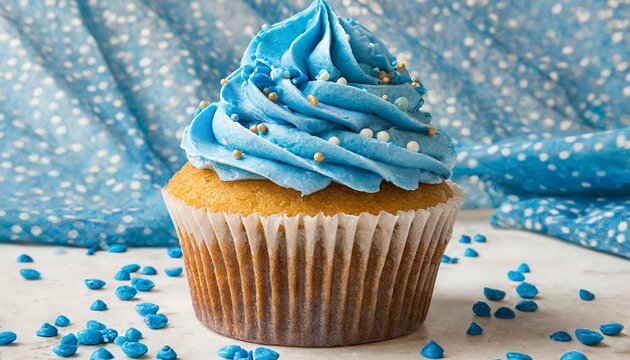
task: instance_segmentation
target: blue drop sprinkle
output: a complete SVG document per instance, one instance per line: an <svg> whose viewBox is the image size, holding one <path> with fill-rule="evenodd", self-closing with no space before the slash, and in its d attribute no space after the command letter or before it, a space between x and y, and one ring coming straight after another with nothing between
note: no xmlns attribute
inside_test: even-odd
<svg viewBox="0 0 630 360"><path fill-rule="evenodd" d="M26 280L36 280L40 279L41 275L37 270L31 269L20 269L20 275Z"/></svg>
<svg viewBox="0 0 630 360"><path fill-rule="evenodd" d="M60 327L64 327L69 325L70 324L70 320L64 315L59 315L55 320L55 325Z"/></svg>
<svg viewBox="0 0 630 360"><path fill-rule="evenodd" d="M572 336L568 333L564 331L560 330L555 332L550 335L549 336L550 339L557 342L568 342L572 341Z"/></svg>
<svg viewBox="0 0 630 360"><path fill-rule="evenodd" d="M60 343L63 344L70 344L77 345L78 343L78 338L72 333L68 333L61 338Z"/></svg>
<svg viewBox="0 0 630 360"><path fill-rule="evenodd" d="M91 304L90 309L90 310L95 311L103 311L107 310L107 304L102 300L99 299L97 300Z"/></svg>
<svg viewBox="0 0 630 360"><path fill-rule="evenodd" d="M106 343L113 343L118 336L118 332L114 329L110 328L108 328L106 329L101 330L101 332L103 336L103 342Z"/></svg>
<svg viewBox="0 0 630 360"><path fill-rule="evenodd" d="M11 331L3 331L5 332L0 332L0 346L8 345L14 342L17 338L17 334Z"/></svg>
<svg viewBox="0 0 630 360"><path fill-rule="evenodd" d="M36 331L36 335L42 337L54 337L58 335L58 329L54 326L49 323L45 322L47 323L43 323L41 327Z"/></svg>
<svg viewBox="0 0 630 360"><path fill-rule="evenodd" d="M111 253L122 253L127 251L127 246L124 244L113 244L108 247L108 251Z"/></svg>
<svg viewBox="0 0 630 360"><path fill-rule="evenodd" d="M450 263L451 258L450 257L446 255L442 255L441 262L444 263Z"/></svg>
<svg viewBox="0 0 630 360"><path fill-rule="evenodd" d="M119 336L114 340L114 344L121 346L126 342L130 340L125 337L126 336Z"/></svg>
<svg viewBox="0 0 630 360"><path fill-rule="evenodd" d="M506 294L504 291L496 289L485 287L484 288L483 292L485 297L489 300L494 301L498 301L502 300L505 296Z"/></svg>
<svg viewBox="0 0 630 360"><path fill-rule="evenodd" d="M476 234L473 239L474 239L475 242L481 243L485 243L487 240L486 236L485 236L481 234Z"/></svg>
<svg viewBox="0 0 630 360"><path fill-rule="evenodd" d="M134 273L140 270L141 266L138 264L129 264L121 267L120 270L125 271L130 273Z"/></svg>
<svg viewBox="0 0 630 360"><path fill-rule="evenodd" d="M155 267L151 266L145 266L142 271L142 274L145 275L157 275L158 272L157 271Z"/></svg>
<svg viewBox="0 0 630 360"><path fill-rule="evenodd" d="M103 335L101 331L97 329L84 329L77 333L78 344L83 345L97 345L103 343L104 339L103 340Z"/></svg>
<svg viewBox="0 0 630 360"><path fill-rule="evenodd" d="M128 357L133 358L137 358L141 357L146 354L148 350L147 346L142 343L134 341L129 341L124 343L121 347L122 350Z"/></svg>
<svg viewBox="0 0 630 360"><path fill-rule="evenodd" d="M470 236L466 235L461 235L461 237L459 239L459 243L469 244L471 243L471 239Z"/></svg>
<svg viewBox="0 0 630 360"><path fill-rule="evenodd" d="M89 256L94 255L94 254L96 251L97 250L93 247L87 249L85 254Z"/></svg>
<svg viewBox="0 0 630 360"><path fill-rule="evenodd" d="M255 359L258 360L277 360L279 357L279 353L273 350L263 347L259 347L254 350Z"/></svg>
<svg viewBox="0 0 630 360"><path fill-rule="evenodd" d="M114 359L114 357L112 353L106 349L104 348L99 348L93 352L90 357L90 360L107 360Z"/></svg>
<svg viewBox="0 0 630 360"><path fill-rule="evenodd" d="M146 302L145 303L141 303L136 305L135 308L136 311L139 315L144 316L151 314L155 314L159 310L159 306L155 304Z"/></svg>
<svg viewBox="0 0 630 360"><path fill-rule="evenodd" d="M160 329L165 327L168 323L168 319L165 315L161 314L150 314L146 316L145 315L144 321L147 326L152 329Z"/></svg>
<svg viewBox="0 0 630 360"><path fill-rule="evenodd" d="M577 351L571 351L564 353L560 358L560 360L588 360L588 358L583 354Z"/></svg>
<svg viewBox="0 0 630 360"><path fill-rule="evenodd" d="M604 334L610 336L615 336L621 333L621 332L624 328L625 327L621 324L617 323L607 323L600 326L600 331Z"/></svg>
<svg viewBox="0 0 630 360"><path fill-rule="evenodd" d="M464 252L464 256L469 257L478 257L479 255L477 251L471 248L466 248Z"/></svg>
<svg viewBox="0 0 630 360"><path fill-rule="evenodd" d="M96 290L103 288L106 284L106 282L102 280L98 279L85 279L84 282L85 284L89 289Z"/></svg>
<svg viewBox="0 0 630 360"><path fill-rule="evenodd" d="M106 329L106 325L98 321L94 320L88 320L86 323L86 328L88 329L92 329L101 330Z"/></svg>
<svg viewBox="0 0 630 360"><path fill-rule="evenodd" d="M131 283L132 287L139 291L143 292L147 292L152 290L155 286L154 282L148 279L140 278L135 278L131 280Z"/></svg>
<svg viewBox="0 0 630 360"><path fill-rule="evenodd" d="M421 355L425 357L425 358L434 359L439 359L443 358L444 351L442 347L434 341L432 340L426 345L425 345L421 351Z"/></svg>
<svg viewBox="0 0 630 360"><path fill-rule="evenodd" d="M508 272L507 276L509 280L518 282L526 280L525 279L525 277L523 273L519 271L508 271Z"/></svg>
<svg viewBox="0 0 630 360"><path fill-rule="evenodd" d="M520 311L523 312L533 312L537 311L538 307L537 303L533 301L529 300L523 300L516 304L515 308Z"/></svg>
<svg viewBox="0 0 630 360"><path fill-rule="evenodd" d="M528 355L523 353L513 352L508 352L506 355L507 360L533 360L531 356Z"/></svg>
<svg viewBox="0 0 630 360"><path fill-rule="evenodd" d="M538 290L534 285L526 282L522 282L516 287L516 291L520 297L524 298L525 299L530 299L535 298L539 291Z"/></svg>
<svg viewBox="0 0 630 360"><path fill-rule="evenodd" d="M171 247L173 248L168 248L167 251L168 256L172 258L181 258L182 256L182 252L181 247Z"/></svg>
<svg viewBox="0 0 630 360"><path fill-rule="evenodd" d="M584 289L580 289L579 292L579 296L581 300L588 301L592 301L594 298L595 300L595 294L589 291Z"/></svg>
<svg viewBox="0 0 630 360"><path fill-rule="evenodd" d="M142 339L143 336L141 332L137 329L133 327L131 327L125 332L125 336L128 340L129 341L136 341Z"/></svg>
<svg viewBox="0 0 630 360"><path fill-rule="evenodd" d="M470 325L466 333L466 334L471 335L479 335L483 333L483 330L480 325L473 321Z"/></svg>
<svg viewBox="0 0 630 360"><path fill-rule="evenodd" d="M33 261L32 257L27 254L22 254L17 257L17 262L20 263L32 263Z"/></svg>
<svg viewBox="0 0 630 360"><path fill-rule="evenodd" d="M128 271L124 270L119 270L115 275L115 280L121 281L125 281L130 280L130 274Z"/></svg>
<svg viewBox="0 0 630 360"><path fill-rule="evenodd" d="M166 345L157 353L156 358L160 360L173 360L177 358L177 354L170 346Z"/></svg>
<svg viewBox="0 0 630 360"><path fill-rule="evenodd" d="M60 357L68 357L72 356L77 352L78 348L78 346L74 344L59 344L54 347L52 351L54 353Z"/></svg>
<svg viewBox="0 0 630 360"><path fill-rule="evenodd" d="M473 306L472 309L473 313L477 316L484 317L490 317L491 315L491 310L490 306L486 303L481 301L477 301Z"/></svg>
<svg viewBox="0 0 630 360"><path fill-rule="evenodd" d="M524 273L531 273L529 265L526 263L521 263L517 268L516 270L521 272Z"/></svg>
<svg viewBox="0 0 630 360"><path fill-rule="evenodd" d="M235 358L239 359L243 357L247 357L247 351L238 345L230 345L222 348L217 351L218 355L223 358L231 360Z"/></svg>
<svg viewBox="0 0 630 360"><path fill-rule="evenodd" d="M177 267L173 268L168 268L164 270L167 276L172 277L177 277L181 275L183 271L183 268L181 267Z"/></svg>
<svg viewBox="0 0 630 360"><path fill-rule="evenodd" d="M134 288L129 286L123 285L124 286L119 286L115 291L115 295L121 300L125 301L133 299L136 295L138 291Z"/></svg>
<svg viewBox="0 0 630 360"><path fill-rule="evenodd" d="M495 311L494 315L496 318L503 319L512 319L516 316L513 310L509 308L505 307L500 307Z"/></svg>
<svg viewBox="0 0 630 360"><path fill-rule="evenodd" d="M587 329L575 329L575 335L578 340L585 345L590 346L594 346L600 343L603 339L602 335L594 331Z"/></svg>
<svg viewBox="0 0 630 360"><path fill-rule="evenodd" d="M457 264L459 260L457 257L452 257L450 260L450 264Z"/></svg>

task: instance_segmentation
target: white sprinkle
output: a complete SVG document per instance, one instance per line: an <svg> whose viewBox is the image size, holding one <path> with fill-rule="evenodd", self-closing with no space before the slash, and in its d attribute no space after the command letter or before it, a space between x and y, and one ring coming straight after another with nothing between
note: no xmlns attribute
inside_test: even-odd
<svg viewBox="0 0 630 360"><path fill-rule="evenodd" d="M351 40L351 36L349 34L345 34L344 37L345 40L349 42Z"/></svg>
<svg viewBox="0 0 630 360"><path fill-rule="evenodd" d="M406 148L408 150L414 152L418 152L419 150L419 144L415 141L411 141L407 143Z"/></svg>
<svg viewBox="0 0 630 360"><path fill-rule="evenodd" d="M360 131L360 135L365 137L372 138L374 137L374 134L372 130L368 128L365 128Z"/></svg>
<svg viewBox="0 0 630 360"><path fill-rule="evenodd" d="M409 106L409 100L405 97L398 97L394 102L394 104L398 106L401 110L406 111L408 110Z"/></svg>
<svg viewBox="0 0 630 360"><path fill-rule="evenodd" d="M380 141L385 142L389 142L390 138L390 135L385 131L381 131L377 133L377 139Z"/></svg>
<svg viewBox="0 0 630 360"><path fill-rule="evenodd" d="M338 137L334 136L333 136L328 139L328 142L334 145L340 145L340 139Z"/></svg>
<svg viewBox="0 0 630 360"><path fill-rule="evenodd" d="M270 28L269 24L263 24L261 28L266 31L267 30Z"/></svg>
<svg viewBox="0 0 630 360"><path fill-rule="evenodd" d="M344 77L340 77L336 82L339 84L346 85L348 83L346 79Z"/></svg>
<svg viewBox="0 0 630 360"><path fill-rule="evenodd" d="M330 79L330 73L326 70L321 70L316 78L318 79L316 80L327 81Z"/></svg>

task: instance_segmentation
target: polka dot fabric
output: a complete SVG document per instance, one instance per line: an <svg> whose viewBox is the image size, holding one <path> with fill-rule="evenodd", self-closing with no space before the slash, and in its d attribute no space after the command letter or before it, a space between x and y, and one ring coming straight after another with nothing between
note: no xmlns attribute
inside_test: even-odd
<svg viewBox="0 0 630 360"><path fill-rule="evenodd" d="M175 1L114 0L110 1L1 1L0 7L0 241L34 241L91 247L123 242L133 246L171 245L177 242L158 189L187 161L179 147L183 131L200 99L217 100L221 79L237 67L245 47L262 24L277 22L307 7L308 1L181 0ZM622 1L568 0L508 2L494 0L414 1L330 0L340 15L352 17L383 38L429 90L426 109L432 113L434 124L454 137L459 155L453 179L467 188L469 207L496 207L493 224L541 232L603 251L630 257L628 222L630 210L630 40L629 22L630 8Z"/></svg>

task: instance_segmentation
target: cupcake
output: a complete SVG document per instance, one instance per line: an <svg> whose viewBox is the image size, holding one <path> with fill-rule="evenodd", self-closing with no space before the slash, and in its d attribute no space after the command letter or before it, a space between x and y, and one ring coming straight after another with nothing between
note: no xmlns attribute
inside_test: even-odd
<svg viewBox="0 0 630 360"><path fill-rule="evenodd" d="M373 34L353 20L338 18L326 1L318 0L304 11L280 23L265 27L251 40L238 69L222 82L221 100L212 104L202 100L181 142L189 161L163 189L163 196L181 242L194 310L201 323L220 334L251 342L291 346L340 346L377 341L397 337L414 331L426 318L441 257L451 236L454 219L464 198L461 189L449 180L456 155L449 136L431 126L431 115L422 111L424 88Z"/></svg>

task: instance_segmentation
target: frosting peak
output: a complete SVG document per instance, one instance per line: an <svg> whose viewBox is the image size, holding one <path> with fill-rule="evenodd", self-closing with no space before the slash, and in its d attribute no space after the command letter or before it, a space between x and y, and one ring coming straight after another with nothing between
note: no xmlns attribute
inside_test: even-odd
<svg viewBox="0 0 630 360"><path fill-rule="evenodd" d="M247 48L239 68L224 81L220 101L212 104L201 104L190 126L186 128L182 145L191 163L198 168L213 168L223 181L266 178L281 186L293 188L306 195L322 189L334 181L359 191L378 192L382 179L408 190L416 189L420 183L438 183L449 177L455 160L455 153L450 138L442 132L430 127L431 115L422 111L424 89L389 52L384 44L369 31L352 20L338 18L325 0L317 0L306 10L278 24L263 28Z"/></svg>

